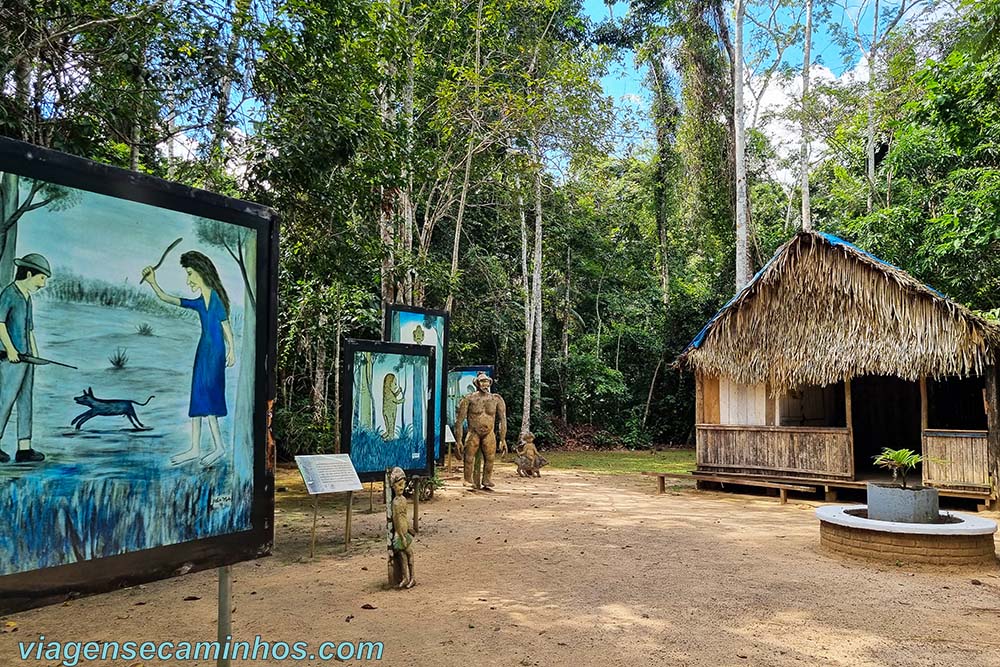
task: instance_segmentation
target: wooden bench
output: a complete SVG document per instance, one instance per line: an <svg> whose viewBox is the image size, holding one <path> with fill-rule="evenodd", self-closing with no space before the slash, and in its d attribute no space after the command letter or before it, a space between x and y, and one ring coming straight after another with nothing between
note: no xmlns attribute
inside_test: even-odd
<svg viewBox="0 0 1000 667"><path fill-rule="evenodd" d="M659 495L665 493L665 479L679 479L714 482L723 484L727 483L736 485L753 486L778 489L781 504L787 503L787 491L795 491L814 494L818 487L795 484L767 481L749 477L722 476L700 473L687 473L681 474L643 471L643 475L657 477Z"/></svg>

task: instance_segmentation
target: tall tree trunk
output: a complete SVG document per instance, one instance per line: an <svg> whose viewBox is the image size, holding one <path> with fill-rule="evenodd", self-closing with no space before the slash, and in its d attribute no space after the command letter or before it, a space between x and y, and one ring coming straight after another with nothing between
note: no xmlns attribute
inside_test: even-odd
<svg viewBox="0 0 1000 667"><path fill-rule="evenodd" d="M743 52L743 35L747 0L736 0L734 48L734 56L733 60L734 76L735 174L736 182L736 290L741 290L750 280L750 266L748 220L748 206L745 139L745 111L743 101L744 75Z"/></svg>
<svg viewBox="0 0 1000 667"><path fill-rule="evenodd" d="M334 415L335 419L334 438L334 453L341 454L341 376L341 358L342 348L341 343L343 332L343 307L338 305L337 316L337 328L335 346L334 375Z"/></svg>
<svg viewBox="0 0 1000 667"><path fill-rule="evenodd" d="M523 282L525 335L524 360L521 433L530 432L531 404L532 370L531 360L533 347L534 329L534 318L533 295L528 267L528 240L526 214L523 197L520 193L520 187L518 183L518 205L521 229L521 273Z"/></svg>
<svg viewBox="0 0 1000 667"><path fill-rule="evenodd" d="M318 424L322 423L325 419L327 410L326 401L327 372L326 367L326 347L325 326L328 318L322 313L318 319L318 334L316 340L315 365L313 371L311 394L313 421Z"/></svg>
<svg viewBox="0 0 1000 667"><path fill-rule="evenodd" d="M541 410L541 376L542 354L542 286L543 239L542 216L542 159L539 151L537 169L535 175L535 226L533 276L532 286L534 307L534 348L532 394L533 409L537 420Z"/></svg>
<svg viewBox="0 0 1000 667"><path fill-rule="evenodd" d="M396 301L394 277L395 273L395 241L393 220L394 212L393 197L386 186L380 186L380 199L381 205L378 212L379 233L383 254L380 267L381 295L383 309Z"/></svg>
<svg viewBox="0 0 1000 667"><path fill-rule="evenodd" d="M475 141L475 136L473 130L475 123L469 123L469 134L465 159L464 174L455 226L455 232L453 242L449 288L446 304L446 311L451 313L453 309L455 283L457 279L462 225L468 192ZM481 43L483 0L479 0L477 7L477 15L475 31L475 55L474 66L476 75L474 84L473 101L473 117L478 119L479 91L479 85L481 65Z"/></svg>
<svg viewBox="0 0 1000 667"><path fill-rule="evenodd" d="M598 288L595 298L595 312L597 320L596 343L596 355L599 361L602 356L602 336L603 322L600 307L600 303L602 291L604 274L603 270L599 279Z"/></svg>
<svg viewBox="0 0 1000 667"><path fill-rule="evenodd" d="M656 365L652 379L649 388L642 421L642 428L645 429L649 413L657 379L658 379L658 375L664 359L661 357Z"/></svg>
<svg viewBox="0 0 1000 667"><path fill-rule="evenodd" d="M655 118L657 146L656 180L654 186L655 201L654 202L659 244L659 269L661 288L661 300L665 308L669 304L669 261L668 218L670 214L668 198L670 172L673 161L673 151L672 138L676 129L678 110L673 99L660 50L656 49L651 58L651 67L655 88Z"/></svg>
<svg viewBox="0 0 1000 667"><path fill-rule="evenodd" d="M216 95L216 108L212 124L212 138L209 153L210 164L219 170L225 166L224 147L232 93L233 76L239 51L239 41L241 32L247 18L248 0L237 0L233 7L233 13L228 22L231 29L230 38L225 48L224 59Z"/></svg>
<svg viewBox="0 0 1000 667"><path fill-rule="evenodd" d="M415 210L413 194L413 165L414 91L414 42L410 27L411 23L405 15L407 27L406 82L403 93L405 133L404 146L405 158L404 162L403 187L400 193L400 206L403 218L403 236L401 245L409 266L404 277L401 291L403 300L406 304L414 305L414 286L416 269L413 265L413 241L415 217Z"/></svg>
<svg viewBox="0 0 1000 667"><path fill-rule="evenodd" d="M869 79L868 84L867 116L866 159L866 175L868 184L867 212L871 212L873 208L875 183L875 107L877 55L880 5L879 0L874 0L873 32L872 41L868 54Z"/></svg>
<svg viewBox="0 0 1000 667"><path fill-rule="evenodd" d="M812 230L809 178L810 144L810 138L807 119L809 103L810 74L813 0L806 0L806 20L803 53L802 84L801 133L800 164L801 214L801 226L804 231Z"/></svg>
<svg viewBox="0 0 1000 667"><path fill-rule="evenodd" d="M567 395L567 384L566 375L568 371L569 347L569 331L571 319L571 249L567 244L566 257L566 270L565 275L566 285L562 324L562 342L560 372L560 416L563 423L567 422L568 418Z"/></svg>

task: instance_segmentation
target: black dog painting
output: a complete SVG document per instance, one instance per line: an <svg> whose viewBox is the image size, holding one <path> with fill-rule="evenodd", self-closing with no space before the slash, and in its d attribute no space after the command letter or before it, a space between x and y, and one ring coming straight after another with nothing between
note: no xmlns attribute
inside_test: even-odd
<svg viewBox="0 0 1000 667"><path fill-rule="evenodd" d="M105 416L125 416L137 430L150 430L138 418L134 409L135 405L146 405L156 396L151 395L143 402L127 399L101 399L95 397L92 388L88 388L82 395L74 397L76 403L89 407L90 409L74 418L71 423L77 430L81 429L82 425L94 417Z"/></svg>

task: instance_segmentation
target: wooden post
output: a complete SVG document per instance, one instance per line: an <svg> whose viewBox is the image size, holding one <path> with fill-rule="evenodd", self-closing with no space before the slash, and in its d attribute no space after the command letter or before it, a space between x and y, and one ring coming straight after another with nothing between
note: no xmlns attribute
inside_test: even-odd
<svg viewBox="0 0 1000 667"><path fill-rule="evenodd" d="M921 376L919 382L921 409L920 451L921 454L926 453L925 440L925 435L928 428L928 415L929 411L927 385L926 376ZM921 465L921 474L923 483L928 481L928 471L926 465Z"/></svg>
<svg viewBox="0 0 1000 667"><path fill-rule="evenodd" d="M374 505L373 501L374 489L374 481L371 481L369 487L369 513L374 513Z"/></svg>
<svg viewBox="0 0 1000 667"><path fill-rule="evenodd" d="M765 425L770 426L774 426L776 423L776 410L777 394L773 392L773 390L770 384L766 382L765 387Z"/></svg>
<svg viewBox="0 0 1000 667"><path fill-rule="evenodd" d="M923 437L924 433L928 428L928 417L929 409L926 376L921 376L919 382L921 406L921 437Z"/></svg>
<svg viewBox="0 0 1000 667"><path fill-rule="evenodd" d="M1000 450L1000 380L997 366L991 366L986 369L985 383L988 430L988 474L991 480L991 485L994 496L992 503L994 507L998 504L996 497L1000 492Z"/></svg>
<svg viewBox="0 0 1000 667"><path fill-rule="evenodd" d="M658 476L657 480L658 482L658 494L665 494L665 476Z"/></svg>
<svg viewBox="0 0 1000 667"><path fill-rule="evenodd" d="M318 496L313 495L314 515L312 527L311 536L310 559L314 558L316 540L316 536L318 512Z"/></svg>
<svg viewBox="0 0 1000 667"><path fill-rule="evenodd" d="M348 551L351 540L352 514L353 500L353 491L347 491L347 498L346 520L345 527L345 551Z"/></svg>
<svg viewBox="0 0 1000 667"><path fill-rule="evenodd" d="M850 446L851 454L850 464L851 480L856 478L854 449L855 445L853 435L852 400L851 379L847 378L844 382L845 388L845 425L847 429L849 446Z"/></svg>
<svg viewBox="0 0 1000 667"><path fill-rule="evenodd" d="M695 376L696 390L696 406L695 425L705 423L704 386L703 376L701 372L696 372Z"/></svg>
<svg viewBox="0 0 1000 667"><path fill-rule="evenodd" d="M228 565L218 568L218 621L217 634L219 646L223 648L223 653L217 658L216 667L230 667L231 659L228 654L228 646L232 638L232 566Z"/></svg>
<svg viewBox="0 0 1000 667"><path fill-rule="evenodd" d="M784 505L785 504L787 503L787 490L783 488L780 488L779 491L780 504Z"/></svg>
<svg viewBox="0 0 1000 667"><path fill-rule="evenodd" d="M420 492L423 480L419 477L414 477L414 489L413 516L412 525L414 533L418 533L419 502Z"/></svg>

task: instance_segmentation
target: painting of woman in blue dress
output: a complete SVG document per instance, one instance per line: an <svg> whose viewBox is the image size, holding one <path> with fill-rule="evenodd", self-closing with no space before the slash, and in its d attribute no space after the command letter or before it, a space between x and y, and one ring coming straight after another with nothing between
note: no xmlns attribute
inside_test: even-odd
<svg viewBox="0 0 1000 667"><path fill-rule="evenodd" d="M209 466L220 460L225 452L218 419L227 415L225 392L225 367L235 365L234 336L229 320L230 302L215 266L207 256L197 251L189 251L181 254L180 263L187 275L187 284L197 296L191 300L167 294L158 285L153 266L143 269L142 276L150 285L157 297L166 303L193 310L199 314L201 335L194 358L189 413L191 420L191 448L170 458L173 465L179 465L199 459L204 466ZM211 437L211 448L204 452L201 449L202 418L207 418Z"/></svg>

